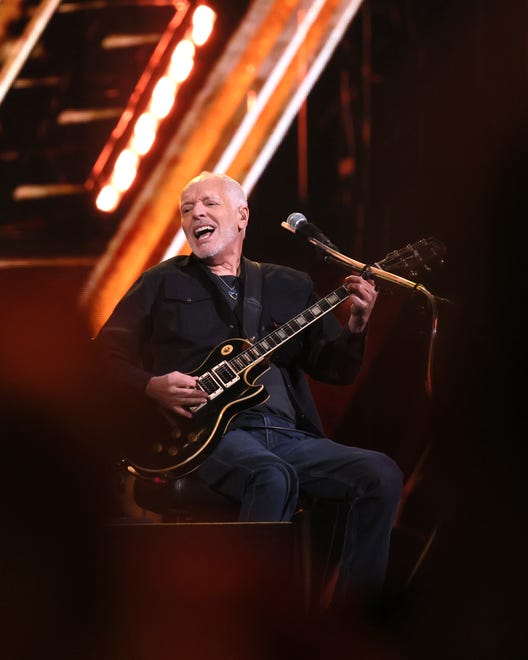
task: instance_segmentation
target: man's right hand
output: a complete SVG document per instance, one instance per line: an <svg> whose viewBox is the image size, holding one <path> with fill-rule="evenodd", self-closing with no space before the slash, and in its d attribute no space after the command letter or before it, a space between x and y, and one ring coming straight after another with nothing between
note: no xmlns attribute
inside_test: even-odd
<svg viewBox="0 0 528 660"><path fill-rule="evenodd" d="M163 406L178 414L188 418L192 418L192 413L187 409L190 407L200 405L206 402L208 398L206 393L202 390L197 388L197 377L192 376L176 371L160 376L153 376L149 381L145 389L145 393Z"/></svg>

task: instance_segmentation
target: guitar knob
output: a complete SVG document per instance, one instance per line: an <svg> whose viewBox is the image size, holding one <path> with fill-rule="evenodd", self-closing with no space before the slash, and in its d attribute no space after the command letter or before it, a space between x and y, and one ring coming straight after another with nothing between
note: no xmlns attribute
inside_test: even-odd
<svg viewBox="0 0 528 660"><path fill-rule="evenodd" d="M152 452L158 454L162 453L163 449L163 445L162 444L158 442L159 443L154 443L151 448Z"/></svg>
<svg viewBox="0 0 528 660"><path fill-rule="evenodd" d="M171 456L176 456L179 452L179 448L173 445L170 445L167 450L167 453Z"/></svg>

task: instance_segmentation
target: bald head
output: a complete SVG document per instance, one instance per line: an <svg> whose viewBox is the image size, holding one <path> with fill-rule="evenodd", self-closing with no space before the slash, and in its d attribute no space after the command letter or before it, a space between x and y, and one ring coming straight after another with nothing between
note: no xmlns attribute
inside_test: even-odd
<svg viewBox="0 0 528 660"><path fill-rule="evenodd" d="M190 180L183 189L180 198L184 197L184 193L192 186L197 183L216 180L223 183L224 189L228 194L234 206L247 205L247 200L246 195L240 183L231 177L223 173L218 173L207 171L202 171L200 174Z"/></svg>

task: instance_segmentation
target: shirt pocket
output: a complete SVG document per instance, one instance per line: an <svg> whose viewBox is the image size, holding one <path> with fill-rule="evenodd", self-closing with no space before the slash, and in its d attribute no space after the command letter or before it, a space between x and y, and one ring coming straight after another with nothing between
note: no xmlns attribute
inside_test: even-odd
<svg viewBox="0 0 528 660"><path fill-rule="evenodd" d="M154 336L156 341L163 342L169 341L179 344L179 348L190 348L197 345L202 346L210 346L214 341L215 328L217 320L211 294L206 288L193 282L183 284L169 280L164 286L163 293L159 301L159 305L155 318Z"/></svg>

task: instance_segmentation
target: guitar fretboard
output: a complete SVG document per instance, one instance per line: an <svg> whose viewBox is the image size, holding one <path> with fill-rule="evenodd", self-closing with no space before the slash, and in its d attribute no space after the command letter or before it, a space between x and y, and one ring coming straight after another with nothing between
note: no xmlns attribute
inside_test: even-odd
<svg viewBox="0 0 528 660"><path fill-rule="evenodd" d="M349 292L344 284L334 291L315 303L310 307L274 330L228 362L225 367L232 369L236 374L240 374L253 364L263 359L297 334L322 317L348 298Z"/></svg>
<svg viewBox="0 0 528 660"><path fill-rule="evenodd" d="M307 309L233 357L230 361L222 361L210 370L199 377L199 386L212 398L219 395L223 391L239 380L241 375L249 368L265 358L287 341L319 319L348 298L349 294L345 284L341 286L315 303ZM403 267L414 274L418 266L432 259L441 260L445 252L445 247L441 241L433 237L428 239L423 239L398 251L391 252L385 258L376 264L379 268L392 271L397 266Z"/></svg>
<svg viewBox="0 0 528 660"><path fill-rule="evenodd" d="M218 381L225 387L238 380L240 374L266 357L294 336L304 330L348 298L349 292L345 285L341 285L340 287L315 303L308 308L243 351L230 360L220 363L213 369L214 375L208 372L201 375L199 381L200 385L208 394L212 395L218 391Z"/></svg>

